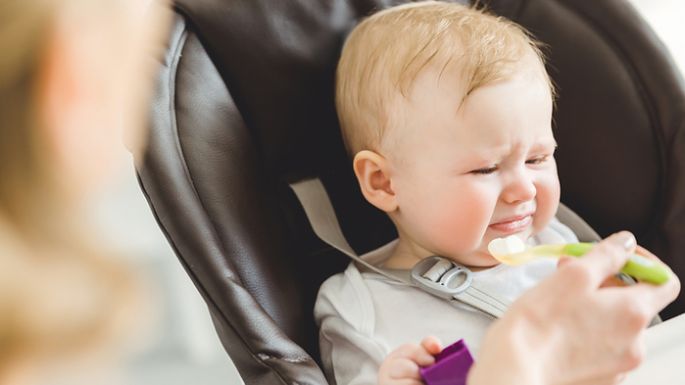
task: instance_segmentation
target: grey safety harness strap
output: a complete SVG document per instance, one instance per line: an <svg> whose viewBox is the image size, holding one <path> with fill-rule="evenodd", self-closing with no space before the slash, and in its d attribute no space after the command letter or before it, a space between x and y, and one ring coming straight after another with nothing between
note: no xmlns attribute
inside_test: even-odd
<svg viewBox="0 0 685 385"><path fill-rule="evenodd" d="M417 287L431 294L447 300L456 300L483 312L492 317L499 318L509 306L510 302L478 288L478 283L474 282L472 272L467 268L445 258L434 256L422 260L411 270L411 279L409 280L372 265L358 256L346 240L343 234L326 190L319 179L308 179L290 185L303 207L313 229L317 236L329 245L345 254L364 267L392 281L399 283Z"/></svg>

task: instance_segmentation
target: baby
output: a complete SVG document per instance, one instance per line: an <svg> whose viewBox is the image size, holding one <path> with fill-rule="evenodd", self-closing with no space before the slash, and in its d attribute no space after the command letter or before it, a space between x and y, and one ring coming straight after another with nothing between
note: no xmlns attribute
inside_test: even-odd
<svg viewBox="0 0 685 385"><path fill-rule="evenodd" d="M405 276L418 261L435 254L470 268L475 283L483 290L510 302L556 269L555 262L541 261L515 267L501 265L486 251L489 241L514 234L530 244L577 242L573 232L554 218L559 205L560 189L554 157L555 143L551 127L554 92L537 45L522 28L513 23L458 4L427 1L389 8L364 20L348 35L337 70L336 102L343 135L362 194L373 205L387 213L397 229L398 239L361 257L388 271ZM412 383L420 380L419 367L433 363L433 355L441 350L440 341L453 342L463 337L474 353L478 351L481 338L493 317L460 301L448 301L350 264L346 271L328 279L320 289L314 313L320 328L321 355L328 377L338 384ZM406 343L422 341L418 346Z"/></svg>

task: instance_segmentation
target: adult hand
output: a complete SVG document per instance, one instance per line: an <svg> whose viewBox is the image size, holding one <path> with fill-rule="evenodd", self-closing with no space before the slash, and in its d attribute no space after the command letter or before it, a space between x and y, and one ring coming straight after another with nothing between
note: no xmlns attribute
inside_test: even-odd
<svg viewBox="0 0 685 385"><path fill-rule="evenodd" d="M486 336L479 356L469 375L469 385L520 384L537 385L568 384L613 384L619 382L626 372L638 366L643 358L642 335L649 322L658 312L675 299L680 289L680 282L673 273L668 282L660 286L641 283L631 286L604 286L605 280L618 272L625 263L629 254L636 251L635 237L626 231L612 235L600 243L583 258L571 260L561 265L554 274L518 299L501 319L495 322Z"/></svg>

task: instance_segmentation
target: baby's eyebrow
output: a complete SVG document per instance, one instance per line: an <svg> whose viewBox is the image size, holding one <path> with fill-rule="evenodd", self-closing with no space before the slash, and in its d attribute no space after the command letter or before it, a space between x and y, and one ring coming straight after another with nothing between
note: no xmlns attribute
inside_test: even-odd
<svg viewBox="0 0 685 385"><path fill-rule="evenodd" d="M558 145L555 139L552 138L551 140L546 139L539 141L535 142L531 147L531 150L538 150L551 148L555 149L559 146Z"/></svg>
<svg viewBox="0 0 685 385"><path fill-rule="evenodd" d="M513 153L546 151L550 149L555 150L557 147L557 141L553 138L548 139L546 138L535 142L526 150L525 145L515 148L505 144L488 146L486 148L472 149L468 154L467 160L483 163L492 162L496 159L500 159L510 155Z"/></svg>
<svg viewBox="0 0 685 385"><path fill-rule="evenodd" d="M506 145L501 145L499 146L489 146L484 148L472 149L469 154L471 158L477 158L483 160L490 160L494 157L500 157L508 153L511 149L511 147Z"/></svg>

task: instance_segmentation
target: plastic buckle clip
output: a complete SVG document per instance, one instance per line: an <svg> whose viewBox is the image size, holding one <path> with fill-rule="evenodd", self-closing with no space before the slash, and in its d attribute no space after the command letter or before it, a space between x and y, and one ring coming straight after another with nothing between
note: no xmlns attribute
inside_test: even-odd
<svg viewBox="0 0 685 385"><path fill-rule="evenodd" d="M466 290L471 286L472 280L472 272L467 268L457 264L445 258L437 256L432 256L422 260L413 267L411 273L411 281L424 290L436 296L446 299L450 299Z"/></svg>

